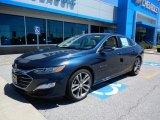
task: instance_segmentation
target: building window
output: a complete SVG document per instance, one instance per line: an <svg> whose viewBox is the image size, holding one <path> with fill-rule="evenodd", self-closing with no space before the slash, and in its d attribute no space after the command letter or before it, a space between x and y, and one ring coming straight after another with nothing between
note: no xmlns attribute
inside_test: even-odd
<svg viewBox="0 0 160 120"><path fill-rule="evenodd" d="M99 26L95 26L91 25L91 33L99 33L100 31L99 30Z"/></svg>
<svg viewBox="0 0 160 120"><path fill-rule="evenodd" d="M48 20L47 23L47 35L48 33L47 37L48 39L47 43L50 44L55 44L59 43L63 41L63 22L58 21Z"/></svg>
<svg viewBox="0 0 160 120"><path fill-rule="evenodd" d="M115 28L107 27L100 27L100 33L115 33L116 32Z"/></svg>
<svg viewBox="0 0 160 120"><path fill-rule="evenodd" d="M77 34L81 34L88 33L88 25L84 24L77 24Z"/></svg>
<svg viewBox="0 0 160 120"><path fill-rule="evenodd" d="M108 32L108 28L106 27L100 27L100 33L107 33Z"/></svg>
<svg viewBox="0 0 160 120"><path fill-rule="evenodd" d="M2 14L0 14L0 44L3 45L21 45L25 44L25 34L24 21L24 17L12 15Z"/></svg>
<svg viewBox="0 0 160 120"><path fill-rule="evenodd" d="M40 44L45 44L47 43L46 38L46 20L42 19L27 17L26 18L26 26L27 40L27 44L37 44L37 35L35 33L34 28L35 26L39 26L40 28L39 43Z"/></svg>
<svg viewBox="0 0 160 120"><path fill-rule="evenodd" d="M84 24L80 24L74 23L64 22L64 40L65 40L71 37L76 35L88 33L88 25Z"/></svg>
<svg viewBox="0 0 160 120"><path fill-rule="evenodd" d="M76 35L76 23L74 23L64 22L64 40L65 40L71 37Z"/></svg>

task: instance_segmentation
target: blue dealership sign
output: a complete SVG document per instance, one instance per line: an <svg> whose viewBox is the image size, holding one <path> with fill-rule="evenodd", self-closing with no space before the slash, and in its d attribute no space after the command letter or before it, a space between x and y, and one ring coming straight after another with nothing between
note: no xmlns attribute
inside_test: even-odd
<svg viewBox="0 0 160 120"><path fill-rule="evenodd" d="M123 90L126 89L127 86L125 84L121 84L116 82L117 83L113 83L103 87L99 89L92 92L91 95L92 95L98 98L102 99L106 99L112 96L113 95L117 94Z"/></svg>

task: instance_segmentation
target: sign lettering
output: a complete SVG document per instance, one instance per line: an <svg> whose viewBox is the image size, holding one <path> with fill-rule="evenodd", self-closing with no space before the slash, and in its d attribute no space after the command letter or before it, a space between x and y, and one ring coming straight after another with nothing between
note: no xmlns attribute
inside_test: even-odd
<svg viewBox="0 0 160 120"><path fill-rule="evenodd" d="M30 0L36 2L37 1L42 4L47 4L54 5L56 3L60 3L66 5L71 5L69 6L74 7L76 4L76 0Z"/></svg>
<svg viewBox="0 0 160 120"><path fill-rule="evenodd" d="M153 12L158 14L159 10L159 8L155 5L149 1L147 0L136 0L135 1L137 4L141 4L141 6Z"/></svg>

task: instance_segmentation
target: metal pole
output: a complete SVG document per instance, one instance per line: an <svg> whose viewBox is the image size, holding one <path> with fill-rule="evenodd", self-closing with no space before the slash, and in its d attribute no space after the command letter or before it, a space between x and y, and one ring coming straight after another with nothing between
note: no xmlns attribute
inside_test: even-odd
<svg viewBox="0 0 160 120"><path fill-rule="evenodd" d="M0 47L1 45L1 35L0 37Z"/></svg>
<svg viewBox="0 0 160 120"><path fill-rule="evenodd" d="M24 22L25 34L25 42L26 46L27 44L28 40L27 42L27 37L26 24L26 17L24 15Z"/></svg>
<svg viewBox="0 0 160 120"><path fill-rule="evenodd" d="M39 49L39 35L37 33L37 49Z"/></svg>

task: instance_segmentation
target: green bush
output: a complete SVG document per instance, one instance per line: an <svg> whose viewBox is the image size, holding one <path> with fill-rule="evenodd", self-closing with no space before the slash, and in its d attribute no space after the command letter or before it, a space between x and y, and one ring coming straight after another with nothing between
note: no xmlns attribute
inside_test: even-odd
<svg viewBox="0 0 160 120"><path fill-rule="evenodd" d="M144 41L138 44L145 49L152 49L153 47L153 45L145 42Z"/></svg>
<svg viewBox="0 0 160 120"><path fill-rule="evenodd" d="M157 47L157 52L160 52L160 44L158 44Z"/></svg>
<svg viewBox="0 0 160 120"><path fill-rule="evenodd" d="M159 45L158 43L157 48L160 48L160 44Z"/></svg>

